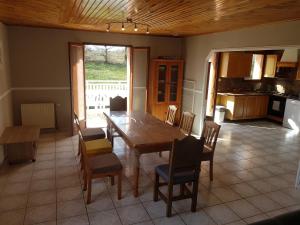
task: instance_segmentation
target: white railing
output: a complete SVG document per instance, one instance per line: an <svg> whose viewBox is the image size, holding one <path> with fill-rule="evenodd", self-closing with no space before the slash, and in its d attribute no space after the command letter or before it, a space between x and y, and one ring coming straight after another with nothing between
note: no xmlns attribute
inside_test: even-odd
<svg viewBox="0 0 300 225"><path fill-rule="evenodd" d="M101 110L108 109L109 107L109 98L112 97L118 96L124 97L128 96L128 88L127 81L102 80L86 80L86 104L87 110Z"/></svg>

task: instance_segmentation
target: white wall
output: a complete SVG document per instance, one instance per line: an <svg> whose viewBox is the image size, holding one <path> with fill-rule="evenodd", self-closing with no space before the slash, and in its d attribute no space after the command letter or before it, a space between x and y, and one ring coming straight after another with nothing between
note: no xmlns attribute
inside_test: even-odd
<svg viewBox="0 0 300 225"><path fill-rule="evenodd" d="M202 128L202 123L205 113L205 94L206 78L207 74L206 70L207 64L207 57L212 50L226 49L239 48L237 49L246 48L261 48L265 47L299 45L300 43L300 21L278 23L247 28L233 31L197 36L189 37L185 39L185 53L184 53L186 62L185 67L185 79L195 80L196 86L195 98L194 105L195 103L194 112L196 115L194 130L195 133L199 133ZM184 99L190 100L191 99L188 93L184 92ZM184 107L189 108L189 105Z"/></svg>
<svg viewBox="0 0 300 225"><path fill-rule="evenodd" d="M11 97L12 99L11 93L9 63L8 50L8 46L7 31L6 26L1 23L0 24L0 58L1 56L0 63L0 135L1 135L5 127L11 125L12 123L12 104ZM0 146L0 165L3 161L3 146Z"/></svg>

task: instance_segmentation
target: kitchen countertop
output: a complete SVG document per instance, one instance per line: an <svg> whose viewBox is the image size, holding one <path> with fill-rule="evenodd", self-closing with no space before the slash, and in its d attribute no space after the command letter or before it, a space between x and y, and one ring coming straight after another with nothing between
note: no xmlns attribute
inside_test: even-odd
<svg viewBox="0 0 300 225"><path fill-rule="evenodd" d="M286 94L288 95L283 95L275 93L265 92L236 92L238 93L230 92L219 92L216 94L223 96L267 96L276 96L288 99L291 99L300 101L300 97L297 95L292 95Z"/></svg>
<svg viewBox="0 0 300 225"><path fill-rule="evenodd" d="M271 93L255 92L242 92L238 93L230 92L220 92L216 93L219 95L228 96L253 96L260 95L258 96L272 95Z"/></svg>

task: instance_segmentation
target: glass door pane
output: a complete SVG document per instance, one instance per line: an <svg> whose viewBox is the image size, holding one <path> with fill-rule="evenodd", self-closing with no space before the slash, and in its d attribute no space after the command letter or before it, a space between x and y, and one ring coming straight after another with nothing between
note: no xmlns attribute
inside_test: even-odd
<svg viewBox="0 0 300 225"><path fill-rule="evenodd" d="M169 101L175 101L177 100L178 80L179 70L178 65L172 65L171 68L170 86L170 90Z"/></svg>
<svg viewBox="0 0 300 225"><path fill-rule="evenodd" d="M166 91L166 87L167 71L167 66L165 65L159 65L158 78L157 83L158 81L157 87L158 85L157 101L159 102L163 102L165 101Z"/></svg>

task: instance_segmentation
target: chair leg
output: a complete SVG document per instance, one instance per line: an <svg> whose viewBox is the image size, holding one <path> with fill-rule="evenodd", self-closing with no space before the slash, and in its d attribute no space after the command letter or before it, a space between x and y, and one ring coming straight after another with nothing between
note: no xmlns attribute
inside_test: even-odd
<svg viewBox="0 0 300 225"><path fill-rule="evenodd" d="M87 175L85 171L83 171L84 187L83 188L84 191L88 190L87 189Z"/></svg>
<svg viewBox="0 0 300 225"><path fill-rule="evenodd" d="M167 217L171 217L172 215L172 206L173 190L173 184L169 183L168 186L167 206L166 213Z"/></svg>
<svg viewBox="0 0 300 225"><path fill-rule="evenodd" d="M154 188L154 192L153 201L156 201L154 202L158 201L158 195L159 181L159 176L156 172L155 174L155 179Z"/></svg>
<svg viewBox="0 0 300 225"><path fill-rule="evenodd" d="M193 182L192 198L192 202L191 209L192 212L195 212L197 208L197 203L198 187L198 178L197 180Z"/></svg>
<svg viewBox="0 0 300 225"><path fill-rule="evenodd" d="M159 152L159 157L162 157L162 152Z"/></svg>
<svg viewBox="0 0 300 225"><path fill-rule="evenodd" d="M89 181L87 182L88 184L87 201L87 205L88 204L91 202L91 198L92 184L92 180L90 176L89 176L87 180Z"/></svg>
<svg viewBox="0 0 300 225"><path fill-rule="evenodd" d="M213 160L210 160L210 181L213 181Z"/></svg>
<svg viewBox="0 0 300 225"><path fill-rule="evenodd" d="M112 176L110 177L111 183L112 187L115 183L114 180L114 176Z"/></svg>
<svg viewBox="0 0 300 225"><path fill-rule="evenodd" d="M118 175L118 199L119 201L122 197L122 170Z"/></svg>

